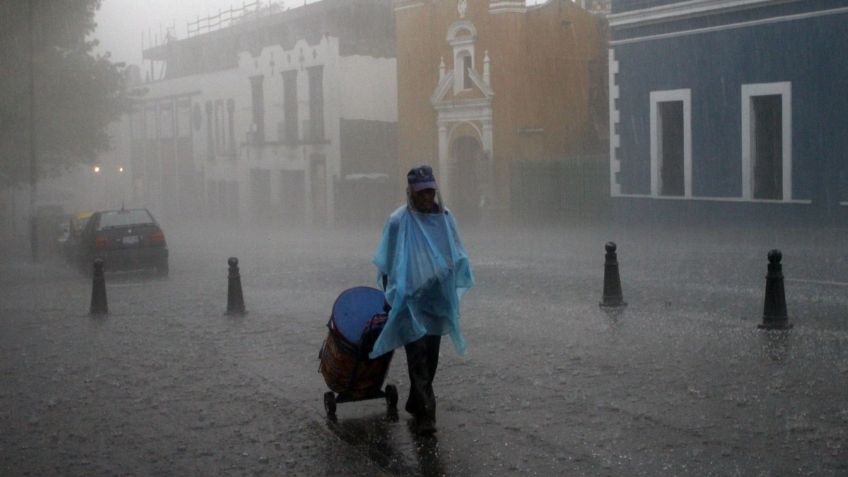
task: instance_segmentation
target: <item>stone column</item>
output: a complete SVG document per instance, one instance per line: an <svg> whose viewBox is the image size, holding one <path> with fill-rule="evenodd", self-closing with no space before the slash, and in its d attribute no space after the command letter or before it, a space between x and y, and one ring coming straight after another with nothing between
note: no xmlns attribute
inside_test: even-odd
<svg viewBox="0 0 848 477"><path fill-rule="evenodd" d="M439 176L437 179L443 200L450 206L449 164L448 129L446 124L440 121L438 124L438 158Z"/></svg>
<svg viewBox="0 0 848 477"><path fill-rule="evenodd" d="M304 179L305 183L304 192L304 200L305 212L304 217L306 224L310 227L314 226L314 209L312 187L313 180L312 175L312 164L305 145L301 147L302 161L304 165Z"/></svg>
<svg viewBox="0 0 848 477"><path fill-rule="evenodd" d="M483 193L485 197L485 202L482 209L482 219L484 224L492 223L494 221L497 199L495 196L495 180L492 119L486 119L482 121L482 143L484 155L483 172L483 178L484 182L483 189Z"/></svg>

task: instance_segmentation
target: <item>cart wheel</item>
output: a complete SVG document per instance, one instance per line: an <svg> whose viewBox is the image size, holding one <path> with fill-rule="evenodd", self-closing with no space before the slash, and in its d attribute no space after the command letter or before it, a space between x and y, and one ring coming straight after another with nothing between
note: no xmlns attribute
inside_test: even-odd
<svg viewBox="0 0 848 477"><path fill-rule="evenodd" d="M385 388L385 396L388 410L397 412L398 394L397 388L393 385L387 385Z"/></svg>
<svg viewBox="0 0 848 477"><path fill-rule="evenodd" d="M324 406L327 413L328 417L335 418L336 412L336 403L335 396L333 392L326 392L324 395Z"/></svg>

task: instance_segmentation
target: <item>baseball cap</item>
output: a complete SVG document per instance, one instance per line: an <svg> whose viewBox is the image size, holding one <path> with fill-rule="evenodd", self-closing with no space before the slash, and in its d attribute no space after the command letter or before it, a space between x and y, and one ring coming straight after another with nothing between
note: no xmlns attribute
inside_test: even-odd
<svg viewBox="0 0 848 477"><path fill-rule="evenodd" d="M407 175L407 181L410 188L415 192L426 189L438 189L433 171L431 167L427 165L423 165L412 168Z"/></svg>

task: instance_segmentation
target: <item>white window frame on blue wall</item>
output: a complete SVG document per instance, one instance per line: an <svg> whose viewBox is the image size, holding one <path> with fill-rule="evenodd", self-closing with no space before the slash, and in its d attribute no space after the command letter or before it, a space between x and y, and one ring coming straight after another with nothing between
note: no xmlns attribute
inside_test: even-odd
<svg viewBox="0 0 848 477"><path fill-rule="evenodd" d="M651 197L669 197L692 198L692 147L691 112L691 89L678 89L676 90L654 91L650 92L650 149ZM684 192L683 196L666 196L660 194L662 188L661 179L662 156L661 143L662 127L659 116L659 103L681 101L683 105L683 152Z"/></svg>
<svg viewBox="0 0 848 477"><path fill-rule="evenodd" d="M742 155L742 199L752 201L785 202L792 201L792 121L791 98L791 82L773 82L775 83L743 84L741 88L741 95L742 109L741 113ZM782 163L782 199L754 199L753 194L754 188L753 157L753 134L752 103L755 96L781 95Z"/></svg>

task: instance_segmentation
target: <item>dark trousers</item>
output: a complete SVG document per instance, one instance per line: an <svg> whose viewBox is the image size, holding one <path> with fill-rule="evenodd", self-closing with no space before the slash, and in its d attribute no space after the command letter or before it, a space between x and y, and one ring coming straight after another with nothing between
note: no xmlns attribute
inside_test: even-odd
<svg viewBox="0 0 848 477"><path fill-rule="evenodd" d="M415 341L405 345L410 383L410 394L405 406L406 411L419 419L429 419L435 422L436 404L432 383L437 370L441 336L433 336L427 335Z"/></svg>

